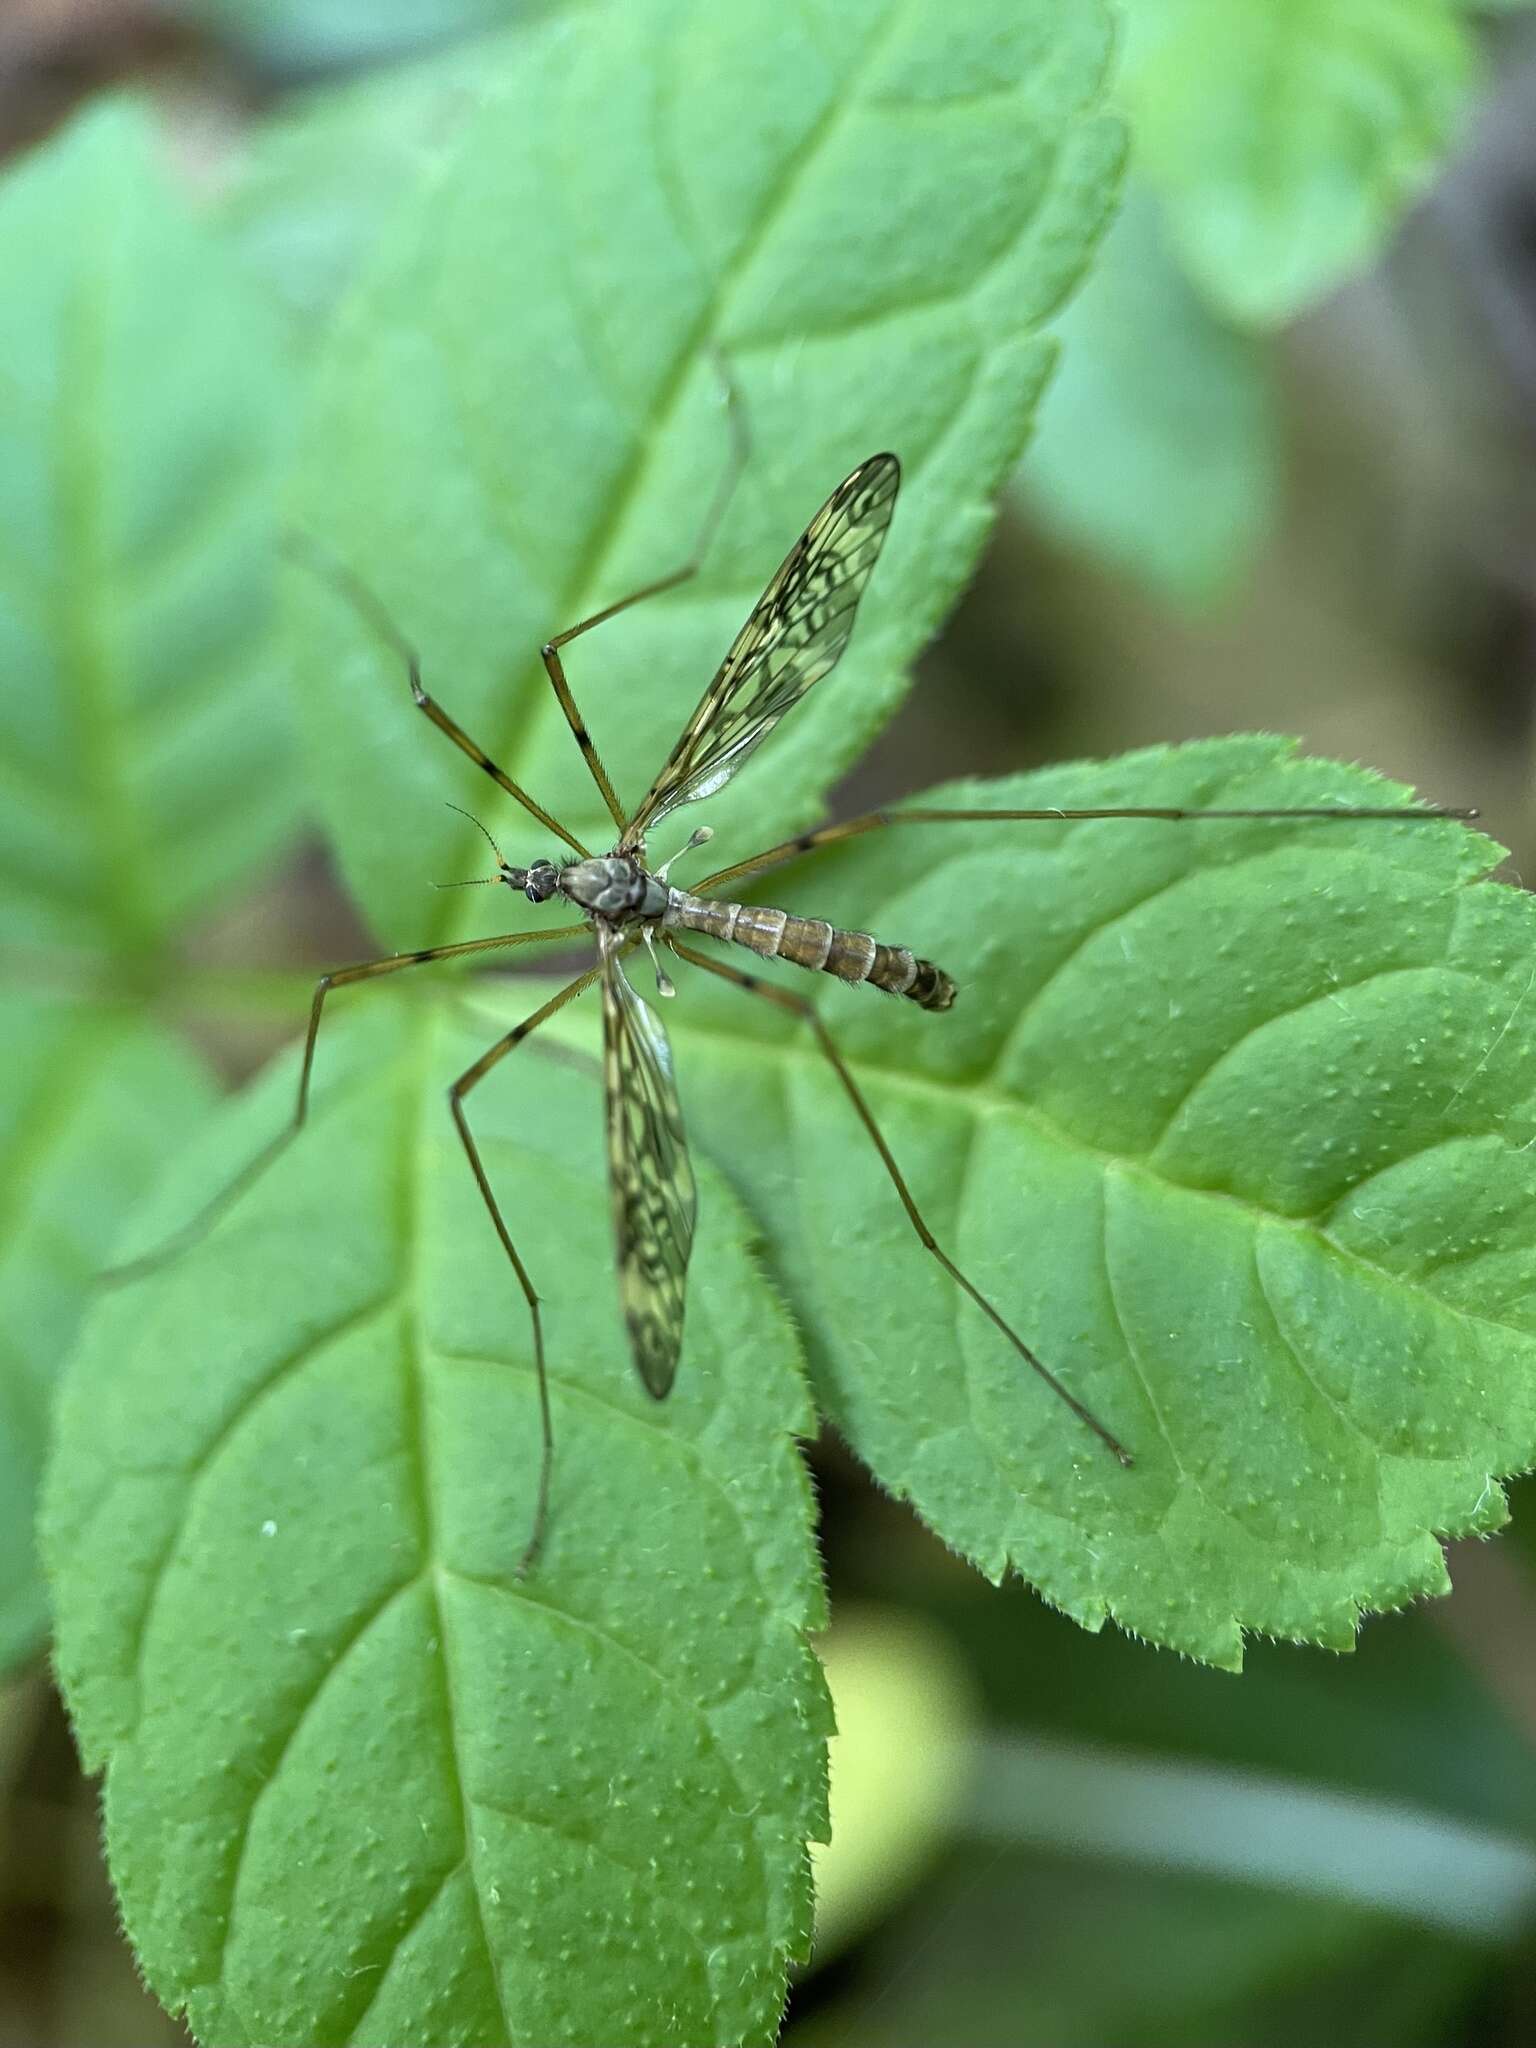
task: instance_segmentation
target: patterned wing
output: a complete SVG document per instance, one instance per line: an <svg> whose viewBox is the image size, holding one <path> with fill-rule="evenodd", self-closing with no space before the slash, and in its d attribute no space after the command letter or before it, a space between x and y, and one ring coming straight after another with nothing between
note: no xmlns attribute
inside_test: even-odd
<svg viewBox="0 0 1536 2048"><path fill-rule="evenodd" d="M711 795L725 784L778 721L837 662L851 635L856 609L880 551L893 510L900 479L900 464L893 454L883 453L867 459L837 487L780 566L736 639L677 744L626 829L623 845L631 847L678 805Z"/></svg>
<svg viewBox="0 0 1536 2048"><path fill-rule="evenodd" d="M674 1079L671 1049L661 1021L629 984L618 956L623 941L600 928L604 1030L604 1066L609 1163L621 1301L638 1374L653 1397L664 1398L672 1385L682 1341L687 1269L696 1219L696 1192Z"/></svg>

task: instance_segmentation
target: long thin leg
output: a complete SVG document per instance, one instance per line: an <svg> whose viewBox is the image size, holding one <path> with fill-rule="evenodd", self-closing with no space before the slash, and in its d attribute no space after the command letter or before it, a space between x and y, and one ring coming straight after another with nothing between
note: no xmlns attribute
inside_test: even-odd
<svg viewBox="0 0 1536 2048"><path fill-rule="evenodd" d="M750 442L739 394L722 361L718 365L725 386L732 447L689 557L681 567L649 583L554 636L541 648L541 657L561 707L614 822L622 833L628 819L576 706L558 652L576 638L640 602L682 584L699 572L750 454Z"/></svg>
<svg viewBox="0 0 1536 2048"><path fill-rule="evenodd" d="M920 1242L1007 1339L1022 1358L1085 1425L1094 1432L1125 1467L1133 1465L1133 1457L1117 1438L1070 1392L934 1240L858 1086L814 1005L807 999L698 952L669 934L669 943L685 959L808 1021L877 1151Z"/></svg>
<svg viewBox="0 0 1536 2048"><path fill-rule="evenodd" d="M385 957L327 973L319 979L312 1000L293 1119L185 1226L153 1251L100 1274L102 1283L116 1285L136 1279L196 1244L212 1226L270 1167L302 1130L307 1114L312 1067L325 1000L335 988L429 963L499 949L587 937L586 925L496 936Z"/></svg>
<svg viewBox="0 0 1536 2048"><path fill-rule="evenodd" d="M755 856L713 873L696 885L695 894L702 894L719 883L774 869L824 846L890 826L971 821L1077 821L1119 819L1179 821L1277 819L1352 820L1376 818L1402 820L1468 820L1478 816L1476 810L1426 804L1409 807L1310 807L1263 809L1126 808L1122 807L976 810L966 809L905 808L873 811L799 835Z"/></svg>
<svg viewBox="0 0 1536 2048"><path fill-rule="evenodd" d="M585 972L491 1046L448 1090L449 1108L487 1210L527 1301L533 1330L536 1379L541 1417L542 1450L534 1516L529 1539L516 1568L516 1575L522 1578L534 1563L542 1546L547 1522L554 1445L539 1300L500 1211L467 1120L463 1100L499 1061L543 1022L590 987L601 971L600 964Z"/></svg>
<svg viewBox="0 0 1536 2048"><path fill-rule="evenodd" d="M397 626L381 599L349 566L329 556L310 536L289 534L284 541L287 551L342 594L394 651L405 666L415 704L430 721L542 825L585 859L589 853L580 841L512 779L475 742L426 691L422 682L419 655Z"/></svg>

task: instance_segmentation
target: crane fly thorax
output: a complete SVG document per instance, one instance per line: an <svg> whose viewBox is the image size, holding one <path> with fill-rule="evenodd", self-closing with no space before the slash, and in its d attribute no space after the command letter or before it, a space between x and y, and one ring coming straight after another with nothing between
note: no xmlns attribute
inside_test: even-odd
<svg viewBox="0 0 1536 2048"><path fill-rule="evenodd" d="M591 916L616 924L660 918L666 912L671 892L630 855L619 853L586 859L565 865L560 874L560 893Z"/></svg>

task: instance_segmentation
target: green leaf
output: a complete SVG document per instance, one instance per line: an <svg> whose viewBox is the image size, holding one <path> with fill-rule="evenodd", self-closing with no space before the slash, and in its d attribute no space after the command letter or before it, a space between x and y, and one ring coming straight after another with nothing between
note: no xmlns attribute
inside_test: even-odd
<svg viewBox="0 0 1536 2048"><path fill-rule="evenodd" d="M26 282L0 308L0 672L7 680L0 706L0 931L9 945L144 950L245 877L292 826L296 804L270 616L277 477L286 386L274 324L226 251L189 214L161 166L149 117L134 104L109 101L13 170L0 186L0 274Z"/></svg>
<svg viewBox="0 0 1536 2048"><path fill-rule="evenodd" d="M168 1034L128 1013L12 990L0 1008L0 1425L0 1670L37 1650L46 1627L47 1599L31 1528L55 1379L127 1210L166 1153L187 1136L205 1112L212 1090L198 1065Z"/></svg>
<svg viewBox="0 0 1536 2048"><path fill-rule="evenodd" d="M428 685L495 758L580 834L612 839L537 656L543 638L685 559L729 453L714 350L723 350L743 391L754 454L701 578L571 647L566 668L588 724L630 802L644 789L772 570L828 492L858 459L891 445L908 465L902 509L835 696L817 696L734 787L731 820L745 842L805 814L905 690L905 669L973 567L1026 432L1053 347L1041 330L1080 273L1113 194L1119 133L1097 113L1108 42L1099 11L1076 0L1004 0L958 10L937 0L818 0L810 7L647 0L529 32L420 199L395 218L321 365L297 518L372 582L423 654ZM314 770L348 877L381 931L420 943L488 913L483 891L428 895L426 883L484 872L485 845L442 799L473 805L525 845L528 823L413 713L399 662L328 589L295 589L295 663Z"/></svg>
<svg viewBox="0 0 1536 2048"><path fill-rule="evenodd" d="M1088 551L1170 599L1189 606L1210 602L1242 577L1268 531L1279 495L1279 433L1268 346L1213 316L1172 257L1157 207L1144 187L1132 187L1083 291L1059 322L1064 359L1046 395L1035 439L1018 480L1039 523L1068 545Z"/></svg>
<svg viewBox="0 0 1536 2048"><path fill-rule="evenodd" d="M253 125L236 159L216 210L217 220L261 281L292 316L296 341L313 340L401 199L432 166L484 95L487 69L496 67L492 48L476 41L336 87L289 95L271 118Z"/></svg>
<svg viewBox="0 0 1536 2048"><path fill-rule="evenodd" d="M1360 1614L1446 1588L1438 1535L1494 1528L1505 1514L1495 1477L1525 1468L1535 1455L1536 916L1526 895L1473 880L1490 862L1488 843L1450 823L1147 823L916 828L869 836L766 891L802 911L878 932L941 961L963 984L955 1012L930 1019L837 987L817 993L937 1239L1137 1457L1126 1473L1030 1374L920 1250L815 1043L697 974L669 1016L690 1126L763 1219L774 1266L809 1335L822 1403L876 1476L992 1578L1014 1568L1087 1627L1102 1621L1233 1668L1246 1630L1348 1648ZM940 801L992 805L1270 805L1401 800L1362 771L1293 758L1280 741L1219 741L941 793Z"/></svg>
<svg viewBox="0 0 1536 2048"><path fill-rule="evenodd" d="M682 1371L666 1406L650 1401L631 1370L618 1312L596 1086L529 1050L470 1103L485 1160L544 1301L557 1447L549 1544L529 1578L513 1575L532 1515L539 1438L528 1317L447 1119L441 1088L485 1042L381 992L322 1039L320 1099L305 1135L196 1251L105 1303L91 1321L62 1398L46 1528L59 1612L59 1665L89 1767L105 1766L108 1844L125 1920L153 1988L206 2041L231 2044L757 2041L773 2038L788 1957L804 1953L811 1915L804 1838L824 1830L825 1688L802 1631L823 1620L806 1479L791 1438L811 1423L791 1333L748 1256L730 1196L706 1176ZM287 1064L214 1129L140 1226L151 1243L281 1124L294 1076Z"/></svg>
<svg viewBox="0 0 1536 2048"><path fill-rule="evenodd" d="M1287 320L1375 255L1439 163L1463 119L1474 75L1473 45L1456 0L1332 0L1327 6L1278 5L1272 0L1128 0L1123 96L1132 121L1136 162L1168 207L1174 238L1195 280L1217 306L1239 321L1270 325Z"/></svg>

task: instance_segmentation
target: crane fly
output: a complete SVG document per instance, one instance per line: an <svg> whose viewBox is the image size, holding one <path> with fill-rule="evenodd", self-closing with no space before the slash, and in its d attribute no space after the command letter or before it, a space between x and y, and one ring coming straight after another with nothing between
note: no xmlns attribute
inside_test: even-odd
<svg viewBox="0 0 1536 2048"><path fill-rule="evenodd" d="M321 567L402 657L417 708L562 845L526 866L509 865L487 831L497 870L476 880L521 891L533 905L569 905L581 921L546 930L499 935L374 960L325 974L313 994L293 1120L174 1241L112 1276L135 1274L199 1235L303 1127L321 1015L333 989L432 962L591 935L596 962L486 1050L450 1087L449 1109L474 1179L529 1312L543 1440L532 1529L518 1568L525 1573L537 1558L547 1529L554 1443L540 1303L487 1175L465 1107L472 1092L517 1045L595 982L601 988L607 1152L620 1301L635 1368L647 1392L659 1402L671 1391L680 1356L697 1200L669 1041L660 1017L635 988L625 963L638 946L649 950L663 996L674 992L656 958L657 945L806 1022L870 1139L920 1242L1033 1373L1124 1466L1132 1453L1068 1388L934 1239L857 1083L816 1008L805 996L699 950L682 935L701 935L941 1013L953 1006L958 988L946 971L908 948L816 919L711 893L853 837L886 828L981 821L1434 818L1474 816L1442 807L1239 809L881 809L806 832L709 875L690 892L669 883L673 858L652 869L646 841L677 808L717 794L785 716L835 667L847 644L896 506L901 465L891 452L862 461L832 492L771 579L638 807L626 812L580 716L560 656L569 641L696 573L746 455L739 427L735 452L687 564L563 631L540 650L548 680L617 831L612 851L595 855L491 759L424 688L418 659L366 584L336 563ZM681 851L688 852L712 836L701 826Z"/></svg>

